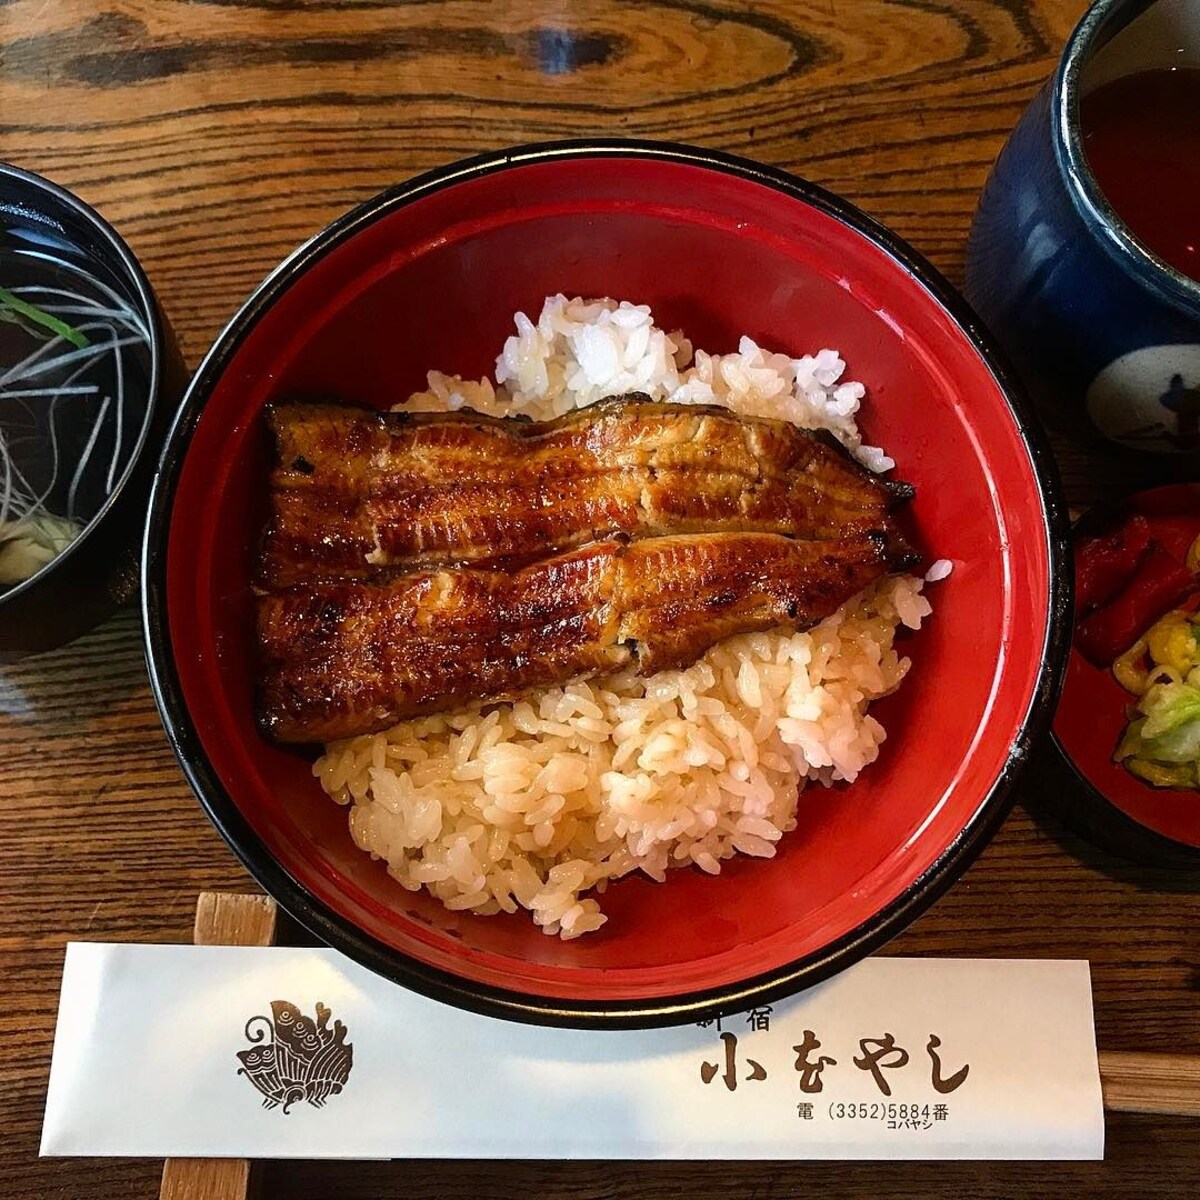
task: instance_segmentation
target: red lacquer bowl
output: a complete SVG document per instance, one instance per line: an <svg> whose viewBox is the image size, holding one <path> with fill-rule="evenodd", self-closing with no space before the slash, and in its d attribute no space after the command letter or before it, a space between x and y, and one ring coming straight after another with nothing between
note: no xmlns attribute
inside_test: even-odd
<svg viewBox="0 0 1200 1200"><path fill-rule="evenodd" d="M1072 647L1060 704L1053 723L1054 737L1091 807L1087 811L1078 803L1070 807L1068 814L1079 818L1085 832L1125 857L1191 867L1200 864L1200 793L1179 789L1157 788L1137 778L1113 760L1113 754L1126 726L1126 712L1133 698L1121 687L1110 670L1097 669ZM1087 512L1076 525L1075 538L1097 533L1127 516L1140 513L1148 520L1153 537L1180 560L1200 532L1200 485L1178 484L1140 492L1117 504L1102 505Z"/></svg>
<svg viewBox="0 0 1200 1200"><path fill-rule="evenodd" d="M866 954L913 919L962 871L1002 819L1013 775L1049 718L1061 672L1069 588L1062 520L1048 455L988 338L955 292L912 250L847 204L791 176L713 152L624 141L537 147L472 160L416 179L359 207L296 252L264 283L224 331L198 371L161 461L147 534L144 587L149 664L168 735L209 816L260 883L319 937L382 974L442 1000L500 1016L577 1025L632 1026L680 1022L809 986ZM662 326L683 329L703 348L730 351L741 333L794 354L835 346L870 391L864 426L918 490L909 515L926 555L953 559L953 576L933 589L936 616L906 645L915 665L902 690L877 709L890 734L880 759L854 786L810 792L776 859L728 863L718 879L682 870L665 886L629 877L606 893L607 927L570 944L540 934L526 918L452 915L431 898L406 892L350 841L345 812L322 795L303 756L271 747L257 733L252 716L254 657L249 569L262 520L267 451L259 410L282 394L328 395L385 407L422 386L428 367L476 376L488 371L518 309L533 313L555 291L648 301Z"/></svg>

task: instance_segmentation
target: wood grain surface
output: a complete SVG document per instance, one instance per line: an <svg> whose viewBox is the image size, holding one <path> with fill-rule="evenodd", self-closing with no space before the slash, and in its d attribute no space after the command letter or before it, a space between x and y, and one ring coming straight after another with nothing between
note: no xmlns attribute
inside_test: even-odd
<svg viewBox="0 0 1200 1200"><path fill-rule="evenodd" d="M360 0L0 0L0 158L43 172L76 191L115 223L145 264L193 365L248 291L283 255L353 203L416 172L473 152L543 138L600 133L666 137L739 152L797 172L847 197L900 232L959 283L969 218L988 168L1084 7L1080 0L814 0L810 3L656 0L588 4L572 0ZM189 941L198 891L254 889L193 800L164 740L146 681L136 615L127 611L75 645L0 672L0 959L5 999L0 1015L0 1197L28 1200L53 1196L121 1199L156 1195L160 1162L37 1160L38 1142L65 940L72 938ZM896 953L1090 958L1100 1045L1108 1050L1200 1053L1200 875L1130 867L1076 839L1060 820L1061 787L1043 762L1034 762L1012 818L959 884L891 947ZM791 1197L818 1188L822 1197L1181 1197L1195 1195L1200 1121L1152 1116L1110 1116L1106 1164L943 1164L939 1165L519 1163L273 1164L263 1172L263 1195L327 1200L402 1195L408 1200L492 1197ZM1075 455L1064 455L1064 477L1077 504L1125 483Z"/></svg>

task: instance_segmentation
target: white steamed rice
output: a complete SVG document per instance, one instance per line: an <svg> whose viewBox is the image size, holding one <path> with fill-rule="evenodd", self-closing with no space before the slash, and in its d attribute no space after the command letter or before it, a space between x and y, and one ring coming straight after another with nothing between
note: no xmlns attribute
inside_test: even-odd
<svg viewBox="0 0 1200 1200"><path fill-rule="evenodd" d="M783 630L732 637L713 647L689 669L642 677L628 673L546 689L517 702L485 705L400 723L386 732L331 743L313 770L330 797L350 807L350 830L357 845L386 862L389 873L409 890L427 889L450 909L486 914L527 910L544 932L569 939L599 928L606 920L595 897L612 880L637 869L660 882L670 867L693 865L714 875L734 853L771 858L782 835L794 827L798 799L807 782L851 781L876 758L886 733L867 706L899 685L910 665L893 647L899 626L915 629L931 610L918 577L889 576L805 634ZM865 388L840 379L846 366L833 349L797 359L766 352L745 336L735 354L711 355L654 326L649 307L573 299L548 297L536 324L520 313L497 361L497 385L430 372L427 389L397 408L439 410L468 406L487 413L546 419L609 396L635 391L675 402L721 404L743 413L790 419L805 428L827 428L874 472L894 465L881 449L863 445L855 421ZM927 578L943 578L950 564L938 562Z"/></svg>

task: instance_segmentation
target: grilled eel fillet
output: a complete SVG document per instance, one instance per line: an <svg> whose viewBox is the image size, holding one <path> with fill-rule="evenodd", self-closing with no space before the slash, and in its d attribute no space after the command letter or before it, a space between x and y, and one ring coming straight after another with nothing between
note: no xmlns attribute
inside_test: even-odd
<svg viewBox="0 0 1200 1200"><path fill-rule="evenodd" d="M264 732L281 743L321 742L381 730L405 718L478 700L513 698L524 690L631 667L646 673L690 664L713 643L732 634L788 625L801 629L815 624L885 572L906 565L892 546L866 534L829 540L796 540L774 534L725 532L662 537L628 542L610 539L538 560L512 572L471 565L410 572L391 577L318 583L267 592L259 597L258 633L264 659L259 715Z"/></svg>
<svg viewBox="0 0 1200 1200"><path fill-rule="evenodd" d="M270 515L260 563L260 584L279 587L320 579L369 578L378 567L411 568L542 555L618 534L636 537L716 531L773 533L818 540L865 534L901 544L889 510L912 493L907 485L880 480L864 469L827 433L801 430L787 421L740 416L725 408L657 403L636 395L601 402L546 423L492 418L468 410L443 413L384 412L329 404L281 403L267 409L277 457L270 483Z"/></svg>

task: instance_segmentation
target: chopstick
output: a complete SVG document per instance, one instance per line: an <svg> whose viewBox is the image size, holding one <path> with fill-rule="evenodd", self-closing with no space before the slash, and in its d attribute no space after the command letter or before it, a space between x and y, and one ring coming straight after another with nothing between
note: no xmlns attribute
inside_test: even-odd
<svg viewBox="0 0 1200 1200"><path fill-rule="evenodd" d="M1101 1051L1098 1056L1104 1105L1106 1111L1189 1116L1200 1116L1200 1056Z"/></svg>
<svg viewBox="0 0 1200 1200"><path fill-rule="evenodd" d="M1098 1053L1104 1109L1117 1112L1200 1117L1200 1056L1107 1051ZM274 942L277 910L273 900L262 896L201 893L197 907L194 941L198 944L269 945ZM251 1164L244 1160L171 1159L165 1163L160 1193L161 1200L243 1200L252 1193Z"/></svg>
<svg viewBox="0 0 1200 1200"><path fill-rule="evenodd" d="M193 938L196 945L236 945L269 946L276 940L277 904L266 896L217 893L201 893L198 899ZM159 1194L160 1200L248 1200L255 1192L251 1161L242 1159L175 1158L164 1162Z"/></svg>

